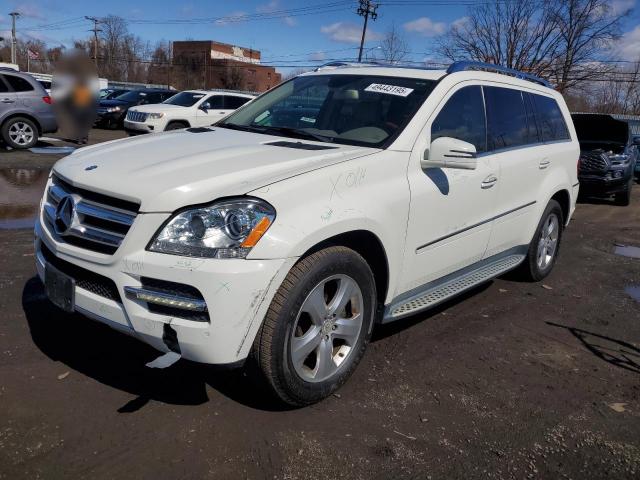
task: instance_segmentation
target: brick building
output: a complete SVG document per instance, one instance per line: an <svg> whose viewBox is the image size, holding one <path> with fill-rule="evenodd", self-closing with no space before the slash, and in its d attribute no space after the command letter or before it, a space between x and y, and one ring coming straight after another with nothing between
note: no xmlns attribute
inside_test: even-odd
<svg viewBox="0 0 640 480"><path fill-rule="evenodd" d="M213 41L175 41L173 45L173 65L171 75L172 81L177 88L221 88L236 89L262 92L268 90L281 82L281 76L273 67L260 65L261 55L260 51ZM166 71L157 73L163 79L166 75Z"/></svg>

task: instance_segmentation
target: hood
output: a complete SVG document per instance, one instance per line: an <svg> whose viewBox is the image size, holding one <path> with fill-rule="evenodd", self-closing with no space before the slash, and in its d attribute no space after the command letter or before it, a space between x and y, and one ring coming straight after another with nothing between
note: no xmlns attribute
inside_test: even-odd
<svg viewBox="0 0 640 480"><path fill-rule="evenodd" d="M629 134L629 127L628 122L617 120L610 115L602 114L573 114L572 118L578 138L583 150L591 143L615 143L624 145L628 142Z"/></svg>
<svg viewBox="0 0 640 480"><path fill-rule="evenodd" d="M379 149L307 141L220 128L212 129L204 128L168 132L114 141L82 148L57 162L53 168L54 172L77 187L139 203L141 212L172 212L179 208L193 204L206 203L225 196L241 195L277 181L330 165L377 152ZM317 150L292 148L297 142L331 148ZM277 146L269 144L278 141L291 146ZM96 165L92 170L85 168Z"/></svg>

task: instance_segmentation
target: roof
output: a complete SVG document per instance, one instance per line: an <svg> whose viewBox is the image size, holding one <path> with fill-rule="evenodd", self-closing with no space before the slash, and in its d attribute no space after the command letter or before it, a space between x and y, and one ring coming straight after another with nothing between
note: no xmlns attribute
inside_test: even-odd
<svg viewBox="0 0 640 480"><path fill-rule="evenodd" d="M320 68L315 71L302 74L304 76L308 75L339 74L387 76L392 77L403 77L416 78L430 80L438 80L446 75L446 70L437 70L391 66L381 66L369 64L365 64L365 66L354 66L350 65L332 67L332 66Z"/></svg>

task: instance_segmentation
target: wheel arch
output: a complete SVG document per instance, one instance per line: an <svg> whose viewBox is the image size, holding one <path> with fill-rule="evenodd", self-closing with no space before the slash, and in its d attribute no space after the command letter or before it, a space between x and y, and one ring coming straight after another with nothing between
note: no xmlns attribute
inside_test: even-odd
<svg viewBox="0 0 640 480"><path fill-rule="evenodd" d="M165 131L172 123L176 123L180 124L185 125L185 128L190 128L191 126L190 122L188 120L180 119L172 119L168 121L165 127Z"/></svg>
<svg viewBox="0 0 640 480"><path fill-rule="evenodd" d="M355 251L363 257L370 267L373 273L376 286L376 293L379 304L384 305L389 286L389 263L387 255L383 245L379 237L369 230L354 230L341 233L325 239L308 248L300 258L304 258L309 255L320 250L333 246L343 246L351 249Z"/></svg>
<svg viewBox="0 0 640 480"><path fill-rule="evenodd" d="M18 117L22 117L32 121L35 125L38 131L38 136L42 136L42 127L40 123L35 116L29 113L25 112L17 111L19 112L12 112L7 115L0 120L0 125L3 127L6 122L14 118Z"/></svg>
<svg viewBox="0 0 640 480"><path fill-rule="evenodd" d="M565 189L562 189L555 192L552 196L550 200L556 200L560 205L562 210L563 218L563 222L566 227L569 220L570 211L571 205L571 197L569 191Z"/></svg>

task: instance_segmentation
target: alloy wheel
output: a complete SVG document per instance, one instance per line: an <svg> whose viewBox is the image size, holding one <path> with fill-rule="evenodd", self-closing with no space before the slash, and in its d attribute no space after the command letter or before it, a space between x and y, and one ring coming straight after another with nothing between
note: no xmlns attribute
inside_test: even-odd
<svg viewBox="0 0 640 480"><path fill-rule="evenodd" d="M551 213L547 218L541 231L538 243L537 252L537 264L539 269L544 270L548 267L553 260L557 249L560 226L558 217L555 213Z"/></svg>
<svg viewBox="0 0 640 480"><path fill-rule="evenodd" d="M289 343L289 354L296 372L304 380L310 382L322 382L336 375L356 346L363 323L363 298L360 286L350 277L342 274L328 277L317 284L308 295L299 310Z"/></svg>

